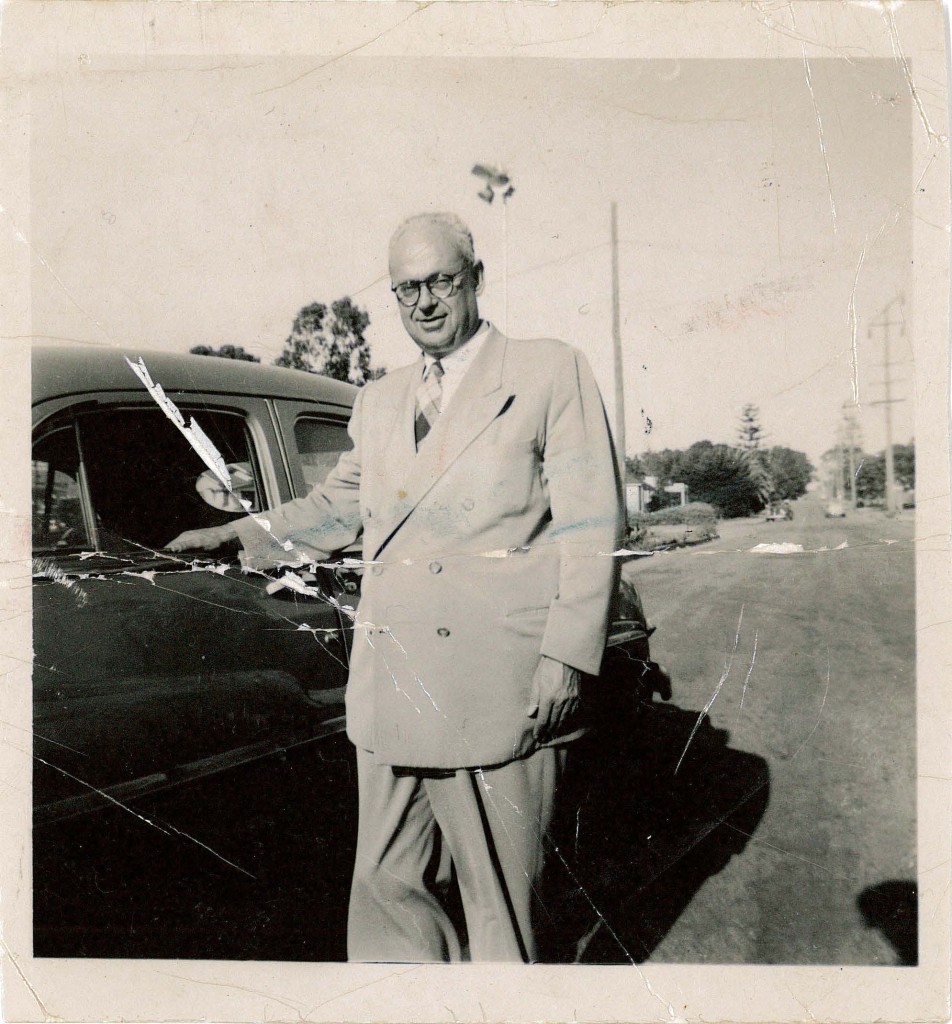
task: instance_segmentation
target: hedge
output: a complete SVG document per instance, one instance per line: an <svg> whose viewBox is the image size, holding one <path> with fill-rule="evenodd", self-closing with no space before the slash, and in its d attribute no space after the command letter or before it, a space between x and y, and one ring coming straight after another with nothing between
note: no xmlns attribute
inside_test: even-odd
<svg viewBox="0 0 952 1024"><path fill-rule="evenodd" d="M634 531L641 527L647 527L659 525L707 525L714 526L718 518L715 509L709 504L701 502L691 502L684 505L677 505L662 509L655 512L629 513L628 518L629 528Z"/></svg>

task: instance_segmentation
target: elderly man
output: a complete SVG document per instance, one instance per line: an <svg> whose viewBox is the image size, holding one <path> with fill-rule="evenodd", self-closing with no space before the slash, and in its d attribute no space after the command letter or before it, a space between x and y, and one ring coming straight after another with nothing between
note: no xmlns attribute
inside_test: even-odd
<svg viewBox="0 0 952 1024"><path fill-rule="evenodd" d="M403 324L423 358L366 386L357 396L350 423L353 447L313 492L256 518L219 528L182 534L170 549L209 549L236 537L255 560L324 559L362 534L367 569L357 612L347 697L347 730L358 752L359 833L348 920L348 957L356 961L453 961L462 958L460 939L440 897L450 859L461 895L471 960L534 961L545 840L568 743L585 729L578 702L580 675L599 673L621 527L620 493L610 435L598 390L583 355L557 340L510 341L479 316L478 301L485 280L467 227L453 214L422 214L402 223L390 242L389 269Z"/></svg>

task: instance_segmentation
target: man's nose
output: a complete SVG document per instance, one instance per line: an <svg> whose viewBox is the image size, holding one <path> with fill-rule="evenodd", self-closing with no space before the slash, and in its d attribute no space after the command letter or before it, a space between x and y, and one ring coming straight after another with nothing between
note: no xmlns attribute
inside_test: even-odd
<svg viewBox="0 0 952 1024"><path fill-rule="evenodd" d="M426 282L420 282L420 292L417 304L419 310L424 312L430 310L435 307L438 301L432 294Z"/></svg>

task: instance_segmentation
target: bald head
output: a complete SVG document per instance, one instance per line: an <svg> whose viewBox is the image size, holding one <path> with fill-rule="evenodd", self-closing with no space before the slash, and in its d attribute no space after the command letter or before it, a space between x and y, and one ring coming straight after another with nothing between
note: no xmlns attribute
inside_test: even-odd
<svg viewBox="0 0 952 1024"><path fill-rule="evenodd" d="M398 226L391 237L389 251L391 259L395 248L406 236L439 234L452 244L463 261L471 265L476 263L473 237L468 227L457 215L450 212L421 213L410 217Z"/></svg>

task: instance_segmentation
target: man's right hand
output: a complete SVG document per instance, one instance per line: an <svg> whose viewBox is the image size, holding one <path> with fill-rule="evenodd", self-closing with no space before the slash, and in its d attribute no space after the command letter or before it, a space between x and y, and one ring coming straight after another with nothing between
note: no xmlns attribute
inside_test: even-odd
<svg viewBox="0 0 952 1024"><path fill-rule="evenodd" d="M179 535L166 545L165 549L174 552L179 552L193 550L209 551L214 550L231 540L237 539L237 535L231 525L227 524L222 526L203 529L185 531Z"/></svg>

